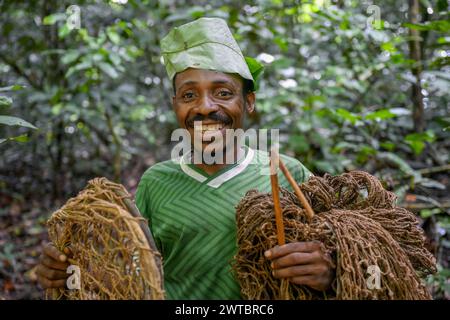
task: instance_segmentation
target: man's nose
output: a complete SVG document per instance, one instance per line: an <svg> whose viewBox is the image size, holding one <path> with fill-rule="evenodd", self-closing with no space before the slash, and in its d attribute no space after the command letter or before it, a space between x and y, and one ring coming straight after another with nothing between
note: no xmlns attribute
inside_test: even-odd
<svg viewBox="0 0 450 320"><path fill-rule="evenodd" d="M215 112L219 110L219 108L215 102L207 95L205 95L199 102L198 106L197 106L195 111L197 114L201 114L205 116L211 113Z"/></svg>

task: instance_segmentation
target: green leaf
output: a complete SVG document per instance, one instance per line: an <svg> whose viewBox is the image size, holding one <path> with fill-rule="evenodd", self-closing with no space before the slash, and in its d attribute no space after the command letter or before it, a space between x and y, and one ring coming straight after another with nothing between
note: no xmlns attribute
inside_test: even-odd
<svg viewBox="0 0 450 320"><path fill-rule="evenodd" d="M357 148L355 144L344 141L341 141L339 142L330 150L334 153L338 153L344 150L350 150L354 151Z"/></svg>
<svg viewBox="0 0 450 320"><path fill-rule="evenodd" d="M335 170L333 166L330 162L326 161L319 160L314 163L317 169L323 172L330 173L334 173Z"/></svg>
<svg viewBox="0 0 450 320"><path fill-rule="evenodd" d="M378 152L376 155L377 158L388 161L393 164L397 166L406 176L413 176L415 181L420 181L422 178L421 174L413 169L408 163L399 156L397 154L389 152Z"/></svg>
<svg viewBox="0 0 450 320"><path fill-rule="evenodd" d="M339 28L342 30L349 30L350 28L350 24L349 20L345 19L340 23Z"/></svg>
<svg viewBox="0 0 450 320"><path fill-rule="evenodd" d="M408 145L409 145L416 155L418 155L422 152L425 147L425 143L422 141L417 140L413 140L411 141L407 141Z"/></svg>
<svg viewBox="0 0 450 320"><path fill-rule="evenodd" d="M391 110L387 109L381 109L374 112L368 114L363 117L367 120L382 120L392 118L396 116L396 115L389 111Z"/></svg>
<svg viewBox="0 0 450 320"><path fill-rule="evenodd" d="M15 141L24 143L29 141L29 136L28 138L27 134L25 134L18 136L14 137L10 137L5 139L5 138L0 139L0 144L4 143L8 141Z"/></svg>
<svg viewBox="0 0 450 320"><path fill-rule="evenodd" d="M118 74L115 68L108 63L102 62L101 61L98 65L101 70L109 76L114 79L118 78L119 75Z"/></svg>
<svg viewBox="0 0 450 320"><path fill-rule="evenodd" d="M118 33L111 29L108 29L107 32L108 37L111 41L112 42L117 45L120 43L120 37Z"/></svg>
<svg viewBox="0 0 450 320"><path fill-rule="evenodd" d="M112 63L113 65L117 67L121 66L121 62L122 60L120 56L120 55L117 54L113 52L110 52L109 55L109 59Z"/></svg>
<svg viewBox="0 0 450 320"><path fill-rule="evenodd" d="M433 132L431 131L426 131L428 132L418 133L414 133L410 134L405 137L405 141L417 155L421 153L423 150L425 146L425 142L432 142L435 140L435 136Z"/></svg>
<svg viewBox="0 0 450 320"><path fill-rule="evenodd" d="M76 61L80 55L80 52L77 50L69 50L71 51L67 51L61 58L61 62L66 65L69 64L70 64Z"/></svg>
<svg viewBox="0 0 450 320"><path fill-rule="evenodd" d="M9 97L4 96L0 96L0 106L8 106L12 104L12 99Z"/></svg>
<svg viewBox="0 0 450 320"><path fill-rule="evenodd" d="M395 53L397 50L395 46L392 42L386 42L381 45L381 49L390 53Z"/></svg>
<svg viewBox="0 0 450 320"><path fill-rule="evenodd" d="M24 134L19 136L8 138L8 140L10 140L20 142L25 143L23 142L28 142L29 140L29 138L27 134Z"/></svg>
<svg viewBox="0 0 450 320"><path fill-rule="evenodd" d="M385 149L389 151L393 151L394 150L396 146L395 143L394 143L387 141L385 142L380 142L380 146Z"/></svg>
<svg viewBox="0 0 450 320"><path fill-rule="evenodd" d="M307 152L310 148L309 143L306 138L302 135L292 135L289 140L289 144L290 148L291 148L297 152L302 153L303 153Z"/></svg>
<svg viewBox="0 0 450 320"><path fill-rule="evenodd" d="M37 129L37 127L22 119L16 117L10 116L0 116L0 124L3 124L11 126L19 126L26 127L34 129Z"/></svg>
<svg viewBox="0 0 450 320"><path fill-rule="evenodd" d="M428 22L424 24L420 24L404 23L403 26L413 29L421 31L430 31L445 32L449 32L450 30L450 21L444 20L437 20L429 22Z"/></svg>
<svg viewBox="0 0 450 320"><path fill-rule="evenodd" d="M63 105L62 103L58 103L53 106L52 105L51 111L53 115L58 115L60 114L62 109L63 109Z"/></svg>
<svg viewBox="0 0 450 320"><path fill-rule="evenodd" d="M271 64L271 68L278 69L284 69L292 66L295 65L295 61L292 59L287 57L283 57L273 61Z"/></svg>
<svg viewBox="0 0 450 320"><path fill-rule="evenodd" d="M0 92L13 91L21 90L21 89L25 88L25 86L19 85L11 85L13 86L4 87L0 87Z"/></svg>
<svg viewBox="0 0 450 320"><path fill-rule="evenodd" d="M438 214L442 211L440 210L442 209L436 208L432 209L422 209L420 212L420 214L421 218L425 219L431 217L433 215Z"/></svg>
<svg viewBox="0 0 450 320"><path fill-rule="evenodd" d="M74 66L70 67L66 74L66 77L68 77L77 72L83 70L87 69L91 67L92 67L92 63L88 61L84 61L84 62L79 63Z"/></svg>
<svg viewBox="0 0 450 320"><path fill-rule="evenodd" d="M358 152L357 155L356 159L358 163L366 163L368 159L372 158L371 156L375 155L377 152L375 149L367 145L363 145Z"/></svg>
<svg viewBox="0 0 450 320"><path fill-rule="evenodd" d="M259 63L258 61L251 57L245 57L245 60L249 68L251 74L253 78L255 83L256 83L258 79L263 72L264 71L264 67L263 64Z"/></svg>
<svg viewBox="0 0 450 320"><path fill-rule="evenodd" d="M66 23L59 28L58 32L58 36L59 38L63 39L72 31L68 24Z"/></svg>
<svg viewBox="0 0 450 320"><path fill-rule="evenodd" d="M289 49L287 40L281 37L275 37L273 41L276 43L281 50L281 51L285 52Z"/></svg>
<svg viewBox="0 0 450 320"><path fill-rule="evenodd" d="M52 25L56 23L57 22L62 21L66 19L66 15L63 13L56 13L45 17L43 20L43 24L46 25Z"/></svg>
<svg viewBox="0 0 450 320"><path fill-rule="evenodd" d="M339 107L336 111L336 114L341 118L350 122L354 125L360 118L360 116L352 113L347 110L340 108Z"/></svg>

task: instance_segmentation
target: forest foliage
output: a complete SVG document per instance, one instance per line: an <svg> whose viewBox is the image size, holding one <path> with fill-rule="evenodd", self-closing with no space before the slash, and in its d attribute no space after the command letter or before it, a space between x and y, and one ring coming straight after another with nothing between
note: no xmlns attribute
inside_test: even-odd
<svg viewBox="0 0 450 320"><path fill-rule="evenodd" d="M316 174L336 174L355 169L365 170L381 178L387 188L396 192L400 203L410 203L425 224L432 226L431 239L440 262L440 272L433 280L435 297L444 297L450 293L448 260L450 225L449 215L450 85L450 26L447 0L373 1L343 0L302 0L292 1L270 0L238 1L141 0L89 1L0 1L0 220L11 229L6 235L0 234L0 258L10 261L22 261L26 258L16 254L21 243L8 241L15 222L30 218L37 234L43 234L42 223L57 203L75 194L93 177L105 176L125 184L130 190L134 190L144 170L154 163L168 158L171 150L170 135L177 125L171 106L172 89L160 57L159 41L173 27L203 16L220 17L226 20L245 55L254 57L266 66L258 84L256 114L249 119L249 126L257 128L280 128L282 151L297 158ZM29 212L23 217L13 216L12 212ZM27 231L21 230L17 236L25 236Z"/></svg>

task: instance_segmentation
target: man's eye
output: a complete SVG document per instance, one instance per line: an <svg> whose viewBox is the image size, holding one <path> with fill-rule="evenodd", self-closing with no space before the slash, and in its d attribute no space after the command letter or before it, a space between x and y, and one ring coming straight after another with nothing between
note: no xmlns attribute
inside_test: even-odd
<svg viewBox="0 0 450 320"><path fill-rule="evenodd" d="M183 94L182 97L184 99L188 100L194 98L194 93L192 92L187 92Z"/></svg>
<svg viewBox="0 0 450 320"><path fill-rule="evenodd" d="M232 96L232 92L225 90L220 90L218 93L219 96L221 97L225 97Z"/></svg>

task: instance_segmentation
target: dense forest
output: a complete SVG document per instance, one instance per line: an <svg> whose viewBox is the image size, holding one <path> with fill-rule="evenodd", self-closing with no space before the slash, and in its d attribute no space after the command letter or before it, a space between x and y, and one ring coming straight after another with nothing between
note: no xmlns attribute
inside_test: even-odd
<svg viewBox="0 0 450 320"><path fill-rule="evenodd" d="M255 58L266 66L256 93L256 114L250 118L250 128L280 128L281 151L300 160L316 175L335 174L357 169L367 171L381 179L387 189L395 192L401 205L416 213L427 235L428 247L437 258L439 272L427 280L435 299L450 299L450 156L450 26L447 0L365 0L307 0L199 1L182 0L28 1L0 1L0 299L42 299L42 290L37 285L34 270L41 246L47 239L45 223L51 213L79 191L92 177L103 176L121 183L134 193L142 173L152 164L169 158L171 148L170 137L177 124L171 105L173 90L161 60L160 41L172 27L203 17L220 17L226 20L245 55Z"/></svg>

